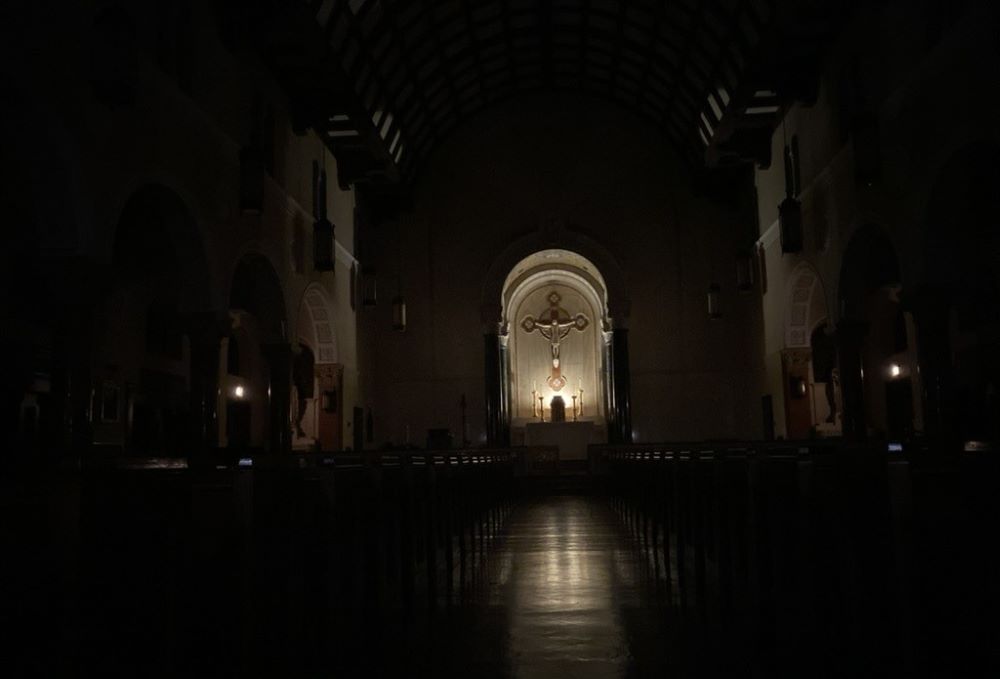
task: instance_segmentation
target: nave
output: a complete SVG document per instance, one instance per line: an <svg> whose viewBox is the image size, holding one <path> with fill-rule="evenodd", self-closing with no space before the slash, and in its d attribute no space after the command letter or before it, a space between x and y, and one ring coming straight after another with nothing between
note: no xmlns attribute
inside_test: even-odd
<svg viewBox="0 0 1000 679"><path fill-rule="evenodd" d="M997 666L997 628L988 615L1000 599L992 568L999 554L990 537L998 504L988 488L997 474L992 455L969 452L946 459L919 449L885 455L870 447L744 443L737 446L640 445L592 447L590 472L569 474L527 463L528 450L393 452L378 456L310 455L214 461L122 458L78 469L16 470L17 483L3 488L4 581L11 676L584 677L848 676L862 668L918 676L968 676Z"/></svg>

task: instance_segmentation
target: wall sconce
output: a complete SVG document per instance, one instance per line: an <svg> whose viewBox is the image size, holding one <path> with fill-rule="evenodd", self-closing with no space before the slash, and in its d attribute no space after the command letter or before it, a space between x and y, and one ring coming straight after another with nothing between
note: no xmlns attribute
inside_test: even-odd
<svg viewBox="0 0 1000 679"><path fill-rule="evenodd" d="M707 295L708 310L709 318L712 320L719 320L722 316L720 302L721 291L719 285L713 282L709 287Z"/></svg>
<svg viewBox="0 0 1000 679"><path fill-rule="evenodd" d="M241 385L237 385L233 390L233 396L237 399L243 399L245 396L245 388Z"/></svg>
<svg viewBox="0 0 1000 679"><path fill-rule="evenodd" d="M393 329L399 332L404 332L406 328L406 304L404 299L401 295L397 295L392 301L392 325Z"/></svg>
<svg viewBox="0 0 1000 679"><path fill-rule="evenodd" d="M902 370L900 364L892 363L889 368L889 373L890 377L894 379L900 377Z"/></svg>

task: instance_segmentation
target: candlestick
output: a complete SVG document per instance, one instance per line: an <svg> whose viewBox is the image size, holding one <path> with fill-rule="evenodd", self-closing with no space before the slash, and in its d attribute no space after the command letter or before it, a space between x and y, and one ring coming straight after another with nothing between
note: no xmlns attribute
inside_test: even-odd
<svg viewBox="0 0 1000 679"><path fill-rule="evenodd" d="M540 421L544 422L544 397L540 395L537 397L539 402L539 415Z"/></svg>
<svg viewBox="0 0 1000 679"><path fill-rule="evenodd" d="M583 397L584 391L581 387L579 390L579 402L580 416L583 416L584 412L584 402Z"/></svg>
<svg viewBox="0 0 1000 679"><path fill-rule="evenodd" d="M573 421L577 421L577 395L574 395L570 398L572 398L573 404Z"/></svg>
<svg viewBox="0 0 1000 679"><path fill-rule="evenodd" d="M532 416L533 418L537 416L537 408L535 402L537 397L537 393L536 389L532 389L531 393L532 405Z"/></svg>

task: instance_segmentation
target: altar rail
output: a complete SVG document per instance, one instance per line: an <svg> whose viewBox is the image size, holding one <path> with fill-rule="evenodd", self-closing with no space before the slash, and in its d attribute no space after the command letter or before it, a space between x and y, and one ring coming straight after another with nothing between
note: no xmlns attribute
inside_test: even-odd
<svg viewBox="0 0 1000 679"><path fill-rule="evenodd" d="M660 577L672 602L746 641L745 652L763 658L788 660L798 667L823 667L828 676L847 676L862 666L908 676L954 676L1000 669L1000 625L995 621L1000 599L1000 454L990 450L939 450L924 446L850 445L830 441L704 444L653 444L591 447L591 464L615 508Z"/></svg>
<svg viewBox="0 0 1000 679"><path fill-rule="evenodd" d="M342 644L357 644L382 615L445 604L471 582L512 507L513 458L509 450L462 450L264 456L182 459L103 458L74 469L36 469L2 477L3 527L5 606L16 618L16 637L26 654L11 676L40 669L42 674L67 676L83 666L88 674L118 674L125 668L135 676L227 675L284 676L326 672L344 657Z"/></svg>

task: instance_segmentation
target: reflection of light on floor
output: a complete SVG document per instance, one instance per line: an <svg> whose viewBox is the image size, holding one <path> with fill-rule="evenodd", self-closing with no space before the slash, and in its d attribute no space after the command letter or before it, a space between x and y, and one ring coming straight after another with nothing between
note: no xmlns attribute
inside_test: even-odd
<svg viewBox="0 0 1000 679"><path fill-rule="evenodd" d="M579 676L590 676L590 671L597 671L599 676L623 676L626 669L623 654L627 652L624 630L614 601L613 580L615 550L607 547L608 536L602 533L590 518L581 512L584 505L565 504L544 506L545 516L537 516L537 523L529 524L531 533L523 536L518 546L510 581L514 602L511 612L511 640L518 657L518 665L544 676L547 668L553 671L564 663L583 663L590 670Z"/></svg>

